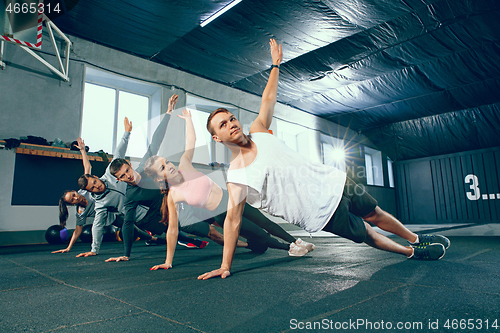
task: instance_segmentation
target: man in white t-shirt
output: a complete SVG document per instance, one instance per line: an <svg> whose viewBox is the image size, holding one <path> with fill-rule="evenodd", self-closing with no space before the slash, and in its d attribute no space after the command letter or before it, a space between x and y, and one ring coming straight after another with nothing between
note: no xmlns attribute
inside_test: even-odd
<svg viewBox="0 0 500 333"><path fill-rule="evenodd" d="M277 98L279 72L283 54L281 46L271 39L270 46L273 63L267 85L263 93L259 114L251 126L249 136L242 133L242 127L234 115L225 109L219 109L211 113L207 121L207 128L215 141L222 143L231 150L232 155L227 177L227 185L230 197L224 228L225 241L221 268L201 275L197 279L206 279L217 276L224 278L229 276L238 237L243 208L246 202L273 215L278 216L311 232L322 230L327 231L360 243L364 242L372 247L404 255L409 258L427 260L437 260L443 257L446 249L451 244L447 238L439 235L423 235L413 233L394 217L380 208L376 200L372 197L360 186L347 177L345 173L332 167L308 161L281 141L269 133L271 123ZM406 239L410 244L406 246L401 245L374 230L370 225L362 220L370 222L382 229Z"/></svg>

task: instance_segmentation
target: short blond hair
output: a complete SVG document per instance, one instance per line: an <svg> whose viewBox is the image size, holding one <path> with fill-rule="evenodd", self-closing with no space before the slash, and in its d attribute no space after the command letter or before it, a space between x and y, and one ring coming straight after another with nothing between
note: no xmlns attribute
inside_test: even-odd
<svg viewBox="0 0 500 333"><path fill-rule="evenodd" d="M212 112L209 116L207 120L207 124L206 125L207 129L212 136L215 135L214 130L211 124L211 122L214 116L220 113L232 113L227 110L228 109L222 108L218 108L218 109Z"/></svg>

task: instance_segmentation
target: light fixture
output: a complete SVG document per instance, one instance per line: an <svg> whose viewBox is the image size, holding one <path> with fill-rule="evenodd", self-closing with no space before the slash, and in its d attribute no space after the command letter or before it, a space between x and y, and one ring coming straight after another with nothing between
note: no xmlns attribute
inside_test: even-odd
<svg viewBox="0 0 500 333"><path fill-rule="evenodd" d="M210 22L214 20L221 15L242 1L243 0L234 0L218 11L216 12L207 19L201 22L201 27L203 27L210 23Z"/></svg>
<svg viewBox="0 0 500 333"><path fill-rule="evenodd" d="M334 162L341 163L345 162L345 152L343 148L341 147L334 147L332 151L330 153L330 157Z"/></svg>
<svg viewBox="0 0 500 333"><path fill-rule="evenodd" d="M336 138L331 138L331 143L322 142L321 146L322 148L323 162L325 165L329 165L337 168L341 170L346 171L346 162L347 152L345 147L343 141Z"/></svg>

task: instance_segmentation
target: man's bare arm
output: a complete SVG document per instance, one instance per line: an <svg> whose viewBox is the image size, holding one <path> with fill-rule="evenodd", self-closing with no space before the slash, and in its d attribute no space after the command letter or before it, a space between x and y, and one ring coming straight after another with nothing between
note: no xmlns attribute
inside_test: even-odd
<svg viewBox="0 0 500 333"><path fill-rule="evenodd" d="M237 245L242 216L246 200L247 187L243 185L232 183L227 183L229 195L228 209L223 228L224 232L224 241L223 258L221 268L201 275L197 278L205 280L213 277L220 276L221 278L225 278L229 276L235 251Z"/></svg>
<svg viewBox="0 0 500 333"><path fill-rule="evenodd" d="M277 95L279 76L279 68L273 66L268 81L263 93L261 105L258 117L255 120L252 124L250 129L250 133L259 132L268 132L274 113L274 109L277 99ZM279 66L283 57L282 48L281 43L279 46L274 39L270 39L270 44L271 54L273 61L273 65Z"/></svg>
<svg viewBox="0 0 500 333"><path fill-rule="evenodd" d="M186 142L185 151L181 157L180 164L184 164L191 165L193 160L196 140L196 135L190 111L186 109L182 111L182 115L177 116L185 120L186 124Z"/></svg>
<svg viewBox="0 0 500 333"><path fill-rule="evenodd" d="M127 149L131 132L133 127L132 125L132 121L129 121L127 117L125 117L124 120L124 133L114 152L113 157L113 159L121 158L125 158L125 156Z"/></svg>
<svg viewBox="0 0 500 333"><path fill-rule="evenodd" d="M65 253L69 252L75 243L82 232L82 226L78 225L77 224L74 233L73 231L72 237L68 246L67 247L67 248L61 250L50 252L53 253Z"/></svg>
<svg viewBox="0 0 500 333"><path fill-rule="evenodd" d="M86 152L84 140L82 138L78 138L77 141L77 145L75 145L80 151L82 156L82 160L84 168L84 174L91 174L91 168L92 168L88 157Z"/></svg>

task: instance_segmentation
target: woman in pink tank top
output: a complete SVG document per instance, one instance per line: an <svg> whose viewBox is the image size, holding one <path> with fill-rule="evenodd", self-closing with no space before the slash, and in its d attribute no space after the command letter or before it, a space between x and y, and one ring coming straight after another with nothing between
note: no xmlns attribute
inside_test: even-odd
<svg viewBox="0 0 500 333"><path fill-rule="evenodd" d="M171 162L160 156L153 156L147 160L144 170L148 176L154 179L163 191L164 195L162 207L163 223L168 223L167 238L167 256L164 264L153 266L152 271L161 268L167 269L172 267L172 262L175 250L176 238L178 231L178 217L176 206L179 202L184 202L192 206L203 208L218 215L227 210L227 192L214 182L206 175L196 170L192 164L194 153L196 137L191 115L188 110L183 110L183 114L178 116L186 121L186 149L180 160L178 168ZM314 245L296 239L253 207L246 205L251 221L271 234L285 240L286 244L282 243L271 237L261 229L265 250L269 247L284 249L290 249L289 254L293 256L303 255L314 249ZM221 234L212 226L211 231L216 232L215 236L223 239ZM248 244L239 241L239 245L244 247ZM242 225L241 235L245 237ZM248 233L254 234L255 228ZM290 246L291 242L295 245Z"/></svg>

